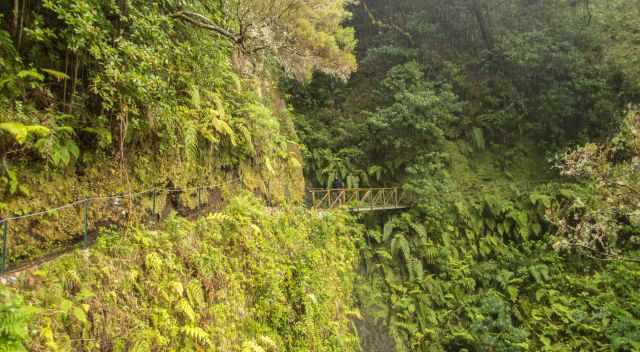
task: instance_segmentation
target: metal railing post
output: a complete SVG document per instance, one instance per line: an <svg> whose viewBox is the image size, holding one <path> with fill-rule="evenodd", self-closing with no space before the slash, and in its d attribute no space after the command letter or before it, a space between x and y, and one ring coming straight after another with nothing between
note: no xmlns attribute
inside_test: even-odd
<svg viewBox="0 0 640 352"><path fill-rule="evenodd" d="M83 239L85 246L88 244L89 237L88 230L88 206L90 202L89 200L85 200L83 204Z"/></svg>
<svg viewBox="0 0 640 352"><path fill-rule="evenodd" d="M2 224L3 243L2 250L2 259L0 265L0 274L4 274L6 269L7 260L8 252L8 244L7 246L8 238L8 222L6 219Z"/></svg>
<svg viewBox="0 0 640 352"><path fill-rule="evenodd" d="M394 189L395 197L395 204L396 208L399 207L399 193L398 188L396 188Z"/></svg>
<svg viewBox="0 0 640 352"><path fill-rule="evenodd" d="M373 197L373 192L376 192L372 190L370 194L370 210L373 210L373 206L374 204L373 200L374 196Z"/></svg>

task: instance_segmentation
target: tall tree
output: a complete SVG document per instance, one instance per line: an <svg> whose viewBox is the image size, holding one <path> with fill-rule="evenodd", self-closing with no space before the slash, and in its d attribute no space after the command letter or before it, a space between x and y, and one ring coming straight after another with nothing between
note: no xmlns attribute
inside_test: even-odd
<svg viewBox="0 0 640 352"><path fill-rule="evenodd" d="M356 69L356 60L352 53L355 46L354 31L341 25L351 16L345 7L349 0L333 0L329 1L311 0L259 0L255 1L223 0L221 9L223 22L219 23L209 19L206 14L200 13L196 9L180 8L173 15L177 18L196 26L204 28L233 42L240 51L255 59L262 53L272 56L281 64L285 71L299 78L308 78L314 69L345 79Z"/></svg>

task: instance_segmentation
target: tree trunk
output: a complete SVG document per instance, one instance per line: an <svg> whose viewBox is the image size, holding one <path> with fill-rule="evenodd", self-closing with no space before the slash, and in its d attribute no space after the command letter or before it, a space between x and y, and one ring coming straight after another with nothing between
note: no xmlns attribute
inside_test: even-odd
<svg viewBox="0 0 640 352"><path fill-rule="evenodd" d="M79 72L80 64L80 55L76 52L74 65L75 63L73 78L72 91L69 103L70 103L70 107L69 111L73 111L73 100L76 94L77 88L77 84Z"/></svg>
<svg viewBox="0 0 640 352"><path fill-rule="evenodd" d="M64 112L68 112L66 103L67 99L68 79L65 79L63 83L63 103L62 107ZM64 73L69 76L69 49L65 49L65 68Z"/></svg>
<svg viewBox="0 0 640 352"><path fill-rule="evenodd" d="M16 39L17 39L18 33L19 11L19 6L20 8L19 0L14 0L13 19L13 33Z"/></svg>
<svg viewBox="0 0 640 352"><path fill-rule="evenodd" d="M487 50L492 51L494 47L493 38L490 31L488 24L478 0L472 0L471 5L471 11L477 22L484 42L486 46Z"/></svg>
<svg viewBox="0 0 640 352"><path fill-rule="evenodd" d="M17 49L19 52L22 45L23 33L25 19L27 12L27 4L28 0L23 0L22 7L22 9L19 23L17 31L17 39L18 37L17 45ZM16 0L16 4L17 2L19 0Z"/></svg>

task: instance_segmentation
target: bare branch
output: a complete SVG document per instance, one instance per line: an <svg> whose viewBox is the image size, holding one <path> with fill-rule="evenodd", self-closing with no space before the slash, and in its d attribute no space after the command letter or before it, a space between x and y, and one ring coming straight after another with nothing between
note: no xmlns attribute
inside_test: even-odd
<svg viewBox="0 0 640 352"><path fill-rule="evenodd" d="M181 19L189 23L198 27L206 29L214 32L232 41L237 44L241 44L243 40L242 35L234 33L216 24L206 17L200 14L194 12L186 11L178 11L171 16Z"/></svg>

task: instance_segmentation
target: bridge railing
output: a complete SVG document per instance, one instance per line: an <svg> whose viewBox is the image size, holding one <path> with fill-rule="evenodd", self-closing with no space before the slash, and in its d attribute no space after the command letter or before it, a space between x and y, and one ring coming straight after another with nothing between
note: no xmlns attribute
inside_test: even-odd
<svg viewBox="0 0 640 352"><path fill-rule="evenodd" d="M385 209L404 208L406 207L404 195L401 189L397 187L391 188L360 188L338 189L312 189L309 191L310 195L311 207L319 209L331 209L343 207L347 207L353 210L366 210Z"/></svg>

